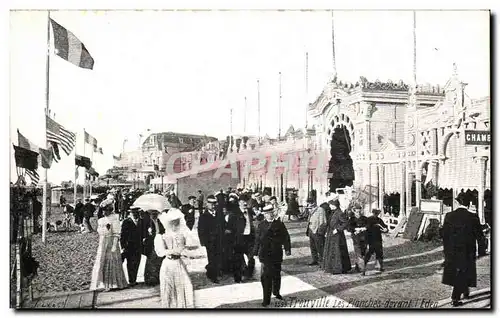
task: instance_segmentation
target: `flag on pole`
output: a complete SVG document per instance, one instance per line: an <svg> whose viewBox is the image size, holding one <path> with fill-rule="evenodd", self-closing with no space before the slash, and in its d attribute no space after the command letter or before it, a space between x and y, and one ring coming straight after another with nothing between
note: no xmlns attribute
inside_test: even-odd
<svg viewBox="0 0 500 318"><path fill-rule="evenodd" d="M38 153L31 150L20 147L14 145L15 157L16 166L25 169L27 174L35 185L38 184L39 176L37 172L38 166Z"/></svg>
<svg viewBox="0 0 500 318"><path fill-rule="evenodd" d="M55 144L60 145L63 151L68 155L69 155L75 146L76 142L76 135L72 132L66 129L61 125L56 122L52 119L46 115L46 137L48 142ZM58 149L53 151L59 159Z"/></svg>
<svg viewBox="0 0 500 318"><path fill-rule="evenodd" d="M54 142L49 142L51 146L53 153L53 158L56 163L60 160L61 160L58 144Z"/></svg>
<svg viewBox="0 0 500 318"><path fill-rule="evenodd" d="M89 144L93 146L94 152L98 152L98 148L97 146L98 144L97 139L85 131L84 132L84 139L85 143Z"/></svg>
<svg viewBox="0 0 500 318"><path fill-rule="evenodd" d="M76 155L75 158L75 165L78 166L87 168L85 169L90 169L92 165L92 160L91 162L90 158L79 155Z"/></svg>
<svg viewBox="0 0 500 318"><path fill-rule="evenodd" d="M88 69L92 70L94 65L94 60L88 51L83 43L71 32L56 22L52 19L50 19L53 31L54 38L55 54L67 61L81 68Z"/></svg>
<svg viewBox="0 0 500 318"><path fill-rule="evenodd" d="M53 153L52 149L44 149L39 147L35 144L30 141L25 137L17 130L18 134L18 146L22 148L26 149L39 153L38 162L39 165L48 170L51 166L53 158Z"/></svg>
<svg viewBox="0 0 500 318"><path fill-rule="evenodd" d="M27 174L30 178L32 182L35 186L38 185L39 180L40 178L38 172L35 170L26 170L26 176Z"/></svg>

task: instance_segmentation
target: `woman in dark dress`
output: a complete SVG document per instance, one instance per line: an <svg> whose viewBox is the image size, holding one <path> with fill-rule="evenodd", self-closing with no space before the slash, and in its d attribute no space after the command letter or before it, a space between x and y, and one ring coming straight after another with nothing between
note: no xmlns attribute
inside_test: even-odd
<svg viewBox="0 0 500 318"><path fill-rule="evenodd" d="M164 234L165 230L163 225L158 218L159 212L155 210L150 210L146 213L150 216L144 225L146 229L144 235L143 251L147 258L145 266L144 279L146 285L151 286L157 286L160 282L159 280L160 270L164 257L159 257L156 252L154 248L154 240L157 234Z"/></svg>
<svg viewBox="0 0 500 318"><path fill-rule="evenodd" d="M291 193L289 198L288 203L286 214L287 216L288 214L288 220L292 219L291 218L291 216L298 217L298 216L300 213L299 206L296 196L292 193Z"/></svg>
<svg viewBox="0 0 500 318"><path fill-rule="evenodd" d="M330 200L329 204L332 210L332 214L328 226L325 239L323 263L322 267L325 272L335 274L348 273L351 269L351 265L344 231L348 226L348 219L344 212L340 208L339 200Z"/></svg>

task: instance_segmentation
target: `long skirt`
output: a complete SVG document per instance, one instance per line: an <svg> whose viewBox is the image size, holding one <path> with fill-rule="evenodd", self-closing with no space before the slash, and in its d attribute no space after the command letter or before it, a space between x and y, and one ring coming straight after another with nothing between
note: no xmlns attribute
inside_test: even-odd
<svg viewBox="0 0 500 318"><path fill-rule="evenodd" d="M91 290L106 289L121 289L127 287L127 281L123 269L120 251L117 245L115 252L112 252L113 237L109 236L100 236L100 239L95 263L93 269L90 288Z"/></svg>
<svg viewBox="0 0 500 318"><path fill-rule="evenodd" d="M160 272L160 291L161 303L163 308L194 308L194 290L184 262L180 259L170 259L167 257L163 260Z"/></svg>
<svg viewBox="0 0 500 318"><path fill-rule="evenodd" d="M144 279L146 285L151 286L155 286L159 284L160 283L160 279L159 277L160 273L160 269L164 258L162 257L158 257L154 250L147 258L145 266Z"/></svg>
<svg viewBox="0 0 500 318"><path fill-rule="evenodd" d="M349 254L346 239L344 233L340 232L333 235L329 233L326 238L324 247L323 260L323 268L325 272L333 274L337 274L346 273L351 270L351 266Z"/></svg>

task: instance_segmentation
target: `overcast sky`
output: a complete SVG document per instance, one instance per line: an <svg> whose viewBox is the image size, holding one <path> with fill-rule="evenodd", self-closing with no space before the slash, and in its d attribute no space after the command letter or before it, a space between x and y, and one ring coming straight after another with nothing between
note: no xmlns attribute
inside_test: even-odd
<svg viewBox="0 0 500 318"><path fill-rule="evenodd" d="M331 13L326 11L303 12L251 11L211 12L135 11L84 12L80 11L54 11L50 17L75 34L85 45L95 60L94 70L81 69L52 54L50 61L50 107L58 122L78 134L77 153L83 154L83 128L96 137L105 154L92 156L101 174L112 165L112 154L119 155L125 138L127 150L137 148L140 133L146 134L147 129L209 135L223 139L230 131L230 109L233 108L233 133L243 133L244 111L244 97L247 97L247 134L258 134L256 79L260 79L261 97L261 134L278 135L279 72L282 72L282 132L292 124L296 127L304 127L306 105L319 95L332 71ZM417 82L444 85L452 72L452 62L457 63L460 76L468 83L468 95L474 98L489 95L489 11L417 11ZM371 80L410 81L412 74L412 13L408 11L335 11L334 17L337 70L339 79L356 82L361 75ZM45 105L47 26L47 11L11 12L10 29L10 129L12 142L17 143L17 129L34 142L43 146L45 139L43 114ZM49 181L73 180L73 154L54 166L49 172ZM309 93L305 94L305 52L309 52ZM11 179L15 180L15 170L12 166ZM85 154L90 157L90 147Z"/></svg>

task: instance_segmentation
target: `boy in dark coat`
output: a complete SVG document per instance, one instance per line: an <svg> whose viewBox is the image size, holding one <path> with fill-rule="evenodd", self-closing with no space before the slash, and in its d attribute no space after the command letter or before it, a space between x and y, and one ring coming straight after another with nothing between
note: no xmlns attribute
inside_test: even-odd
<svg viewBox="0 0 500 318"><path fill-rule="evenodd" d="M446 214L443 226L443 243L445 260L442 283L453 287L452 296L452 306L456 307L462 305L460 301L462 293L465 299L469 297L469 287L476 287L477 282L476 269L476 241L480 244L484 241L484 236L478 216L468 211L464 204L464 195L459 195L456 200L458 201L459 205L457 209Z"/></svg>
<svg viewBox="0 0 500 318"><path fill-rule="evenodd" d="M388 227L379 216L381 211L377 209L372 209L372 215L366 219L366 242L368 246L368 250L364 258L364 264L362 274L365 275L366 270L366 266L370 259L374 252L379 263L380 268L379 269L381 272L384 271L383 264L383 259L382 232L387 233L388 231Z"/></svg>
<svg viewBox="0 0 500 318"><path fill-rule="evenodd" d="M351 236L353 243L354 250L356 258L355 270L358 272L362 271L364 268L364 259L366 252L367 245L366 242L366 233L367 219L362 213L362 207L358 205L354 205L350 214L349 219L348 231L351 232Z"/></svg>
<svg viewBox="0 0 500 318"><path fill-rule="evenodd" d="M274 294L276 298L281 300L284 298L280 295L281 279L281 266L283 259L283 248L287 256L291 256L291 243L289 234L283 222L275 219L274 210L272 204L263 208L263 212L265 219L258 225L256 233L253 255L258 255L262 266L261 273L261 282L263 290L263 299L262 306L267 307L270 303L271 294Z"/></svg>

